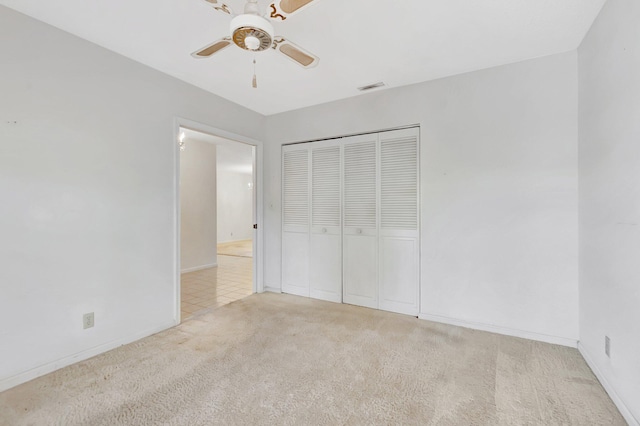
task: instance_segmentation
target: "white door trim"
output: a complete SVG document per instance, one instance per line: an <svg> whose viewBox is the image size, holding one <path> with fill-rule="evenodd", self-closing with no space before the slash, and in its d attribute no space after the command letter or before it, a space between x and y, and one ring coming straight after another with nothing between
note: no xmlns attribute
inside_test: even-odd
<svg viewBox="0 0 640 426"><path fill-rule="evenodd" d="M180 277L181 273L180 264L180 153L178 140L181 127L242 143L250 145L255 147L256 155L254 174L256 182L257 200L255 209L257 228L254 232L253 255L253 291L261 294L264 290L263 273L264 269L264 256L263 243L264 239L263 220L263 170L264 146L262 142L251 138L181 117L174 117L173 130L174 156L174 198L173 202L174 212L174 285L175 294L174 317L174 322L177 326L181 321Z"/></svg>

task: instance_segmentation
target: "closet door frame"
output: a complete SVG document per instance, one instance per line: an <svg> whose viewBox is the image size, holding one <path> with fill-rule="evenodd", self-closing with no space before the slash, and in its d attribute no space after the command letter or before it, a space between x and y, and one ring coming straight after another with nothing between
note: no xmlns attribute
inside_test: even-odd
<svg viewBox="0 0 640 426"><path fill-rule="evenodd" d="M421 171L422 156L421 149L421 134L419 126L408 126L400 128L378 131L317 141L306 142L282 146L282 244L282 291L286 293L335 301L411 315L416 315L420 312L422 272L421 262L422 204ZM312 155L312 148L340 145L340 229L341 289L341 300L328 298L318 294L313 295L310 282L311 243L312 233L321 228L313 226L312 186L313 182ZM381 189L381 135L390 132L404 133L416 136L417 198L417 230L398 230L390 231L382 228L381 206L382 202ZM362 142L371 142L375 139L376 162L375 167L376 191L375 228L355 227L348 227L345 218L345 195L346 191L345 180L345 146ZM383 272L381 259L383 248L382 240L386 238L401 241L413 241L416 252L414 270L416 283L414 305L408 306L397 306L392 303L384 303L381 297L383 292L381 276ZM284 156L286 151L307 151L307 184L308 216L307 225L285 225L285 171ZM347 273L347 246L351 237L373 237L371 241L375 254L374 283L375 297L350 298L348 294ZM307 261L304 267L306 271L305 285L293 288L285 283L285 233L305 234L307 243L305 249Z"/></svg>

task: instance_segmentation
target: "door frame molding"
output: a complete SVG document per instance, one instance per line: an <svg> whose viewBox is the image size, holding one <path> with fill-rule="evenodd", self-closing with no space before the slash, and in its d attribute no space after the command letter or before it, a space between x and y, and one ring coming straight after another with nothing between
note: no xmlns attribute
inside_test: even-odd
<svg viewBox="0 0 640 426"><path fill-rule="evenodd" d="M174 209L174 293L175 297L174 312L174 322L177 326L181 321L181 311L180 282L181 276L180 259L181 225L180 190L180 149L178 144L180 129L184 128L231 140L255 147L255 166L253 171L255 184L256 197L255 214L257 229L254 233L253 250L253 293L264 293L264 282L263 278L264 266L264 235L263 196L264 146L263 142L252 138L181 117L174 117L173 127L174 159L173 177L174 193L173 205Z"/></svg>

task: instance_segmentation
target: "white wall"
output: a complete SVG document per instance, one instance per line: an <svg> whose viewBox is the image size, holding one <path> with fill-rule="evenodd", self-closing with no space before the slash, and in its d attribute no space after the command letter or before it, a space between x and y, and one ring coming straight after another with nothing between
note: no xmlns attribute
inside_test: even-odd
<svg viewBox="0 0 640 426"><path fill-rule="evenodd" d="M574 345L578 337L577 214L577 53L571 52L406 87L392 89L273 116L267 118L267 188L265 196L266 246L265 286L280 289L281 240L280 145L286 143L416 124L421 124L421 180L422 214L421 251L421 310L424 316L446 321L461 320L477 326L495 326L503 332Z"/></svg>
<svg viewBox="0 0 640 426"><path fill-rule="evenodd" d="M640 423L640 133L640 2L633 0L609 0L579 49L580 115L580 336L581 350L601 379L631 425ZM611 337L611 358L606 357L604 350L604 335Z"/></svg>
<svg viewBox="0 0 640 426"><path fill-rule="evenodd" d="M178 162L173 117L179 116L258 140L264 133L264 117L246 109L80 39L0 6L0 275L0 390L43 373L175 324L176 234L174 170ZM95 328L82 330L82 313L95 312Z"/></svg>
<svg viewBox="0 0 640 426"><path fill-rule="evenodd" d="M253 181L251 173L240 173L222 169L218 171L218 243L251 239L253 234L253 189L249 186Z"/></svg>
<svg viewBox="0 0 640 426"><path fill-rule="evenodd" d="M217 220L216 205L217 201L216 145L202 141L185 139L185 150L180 152L180 180L181 230L181 272L193 271L209 267L217 266Z"/></svg>

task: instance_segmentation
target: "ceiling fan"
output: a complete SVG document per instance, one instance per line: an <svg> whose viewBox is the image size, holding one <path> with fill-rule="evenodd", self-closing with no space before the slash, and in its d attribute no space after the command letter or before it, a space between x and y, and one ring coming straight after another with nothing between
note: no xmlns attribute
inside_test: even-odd
<svg viewBox="0 0 640 426"><path fill-rule="evenodd" d="M284 21L294 14L319 1L320 0L275 0L270 5L270 11L264 15L260 14L259 7L256 0L247 0L243 14L235 15L229 6L218 0L203 0L217 11L233 16L230 26L230 36L218 40L192 53L193 58L208 58L234 44L242 49L252 52L258 52L270 49L277 51L304 68L311 68L317 65L319 61L318 57L303 49L281 36L275 36L273 26L269 19ZM253 87L257 87L254 74Z"/></svg>

